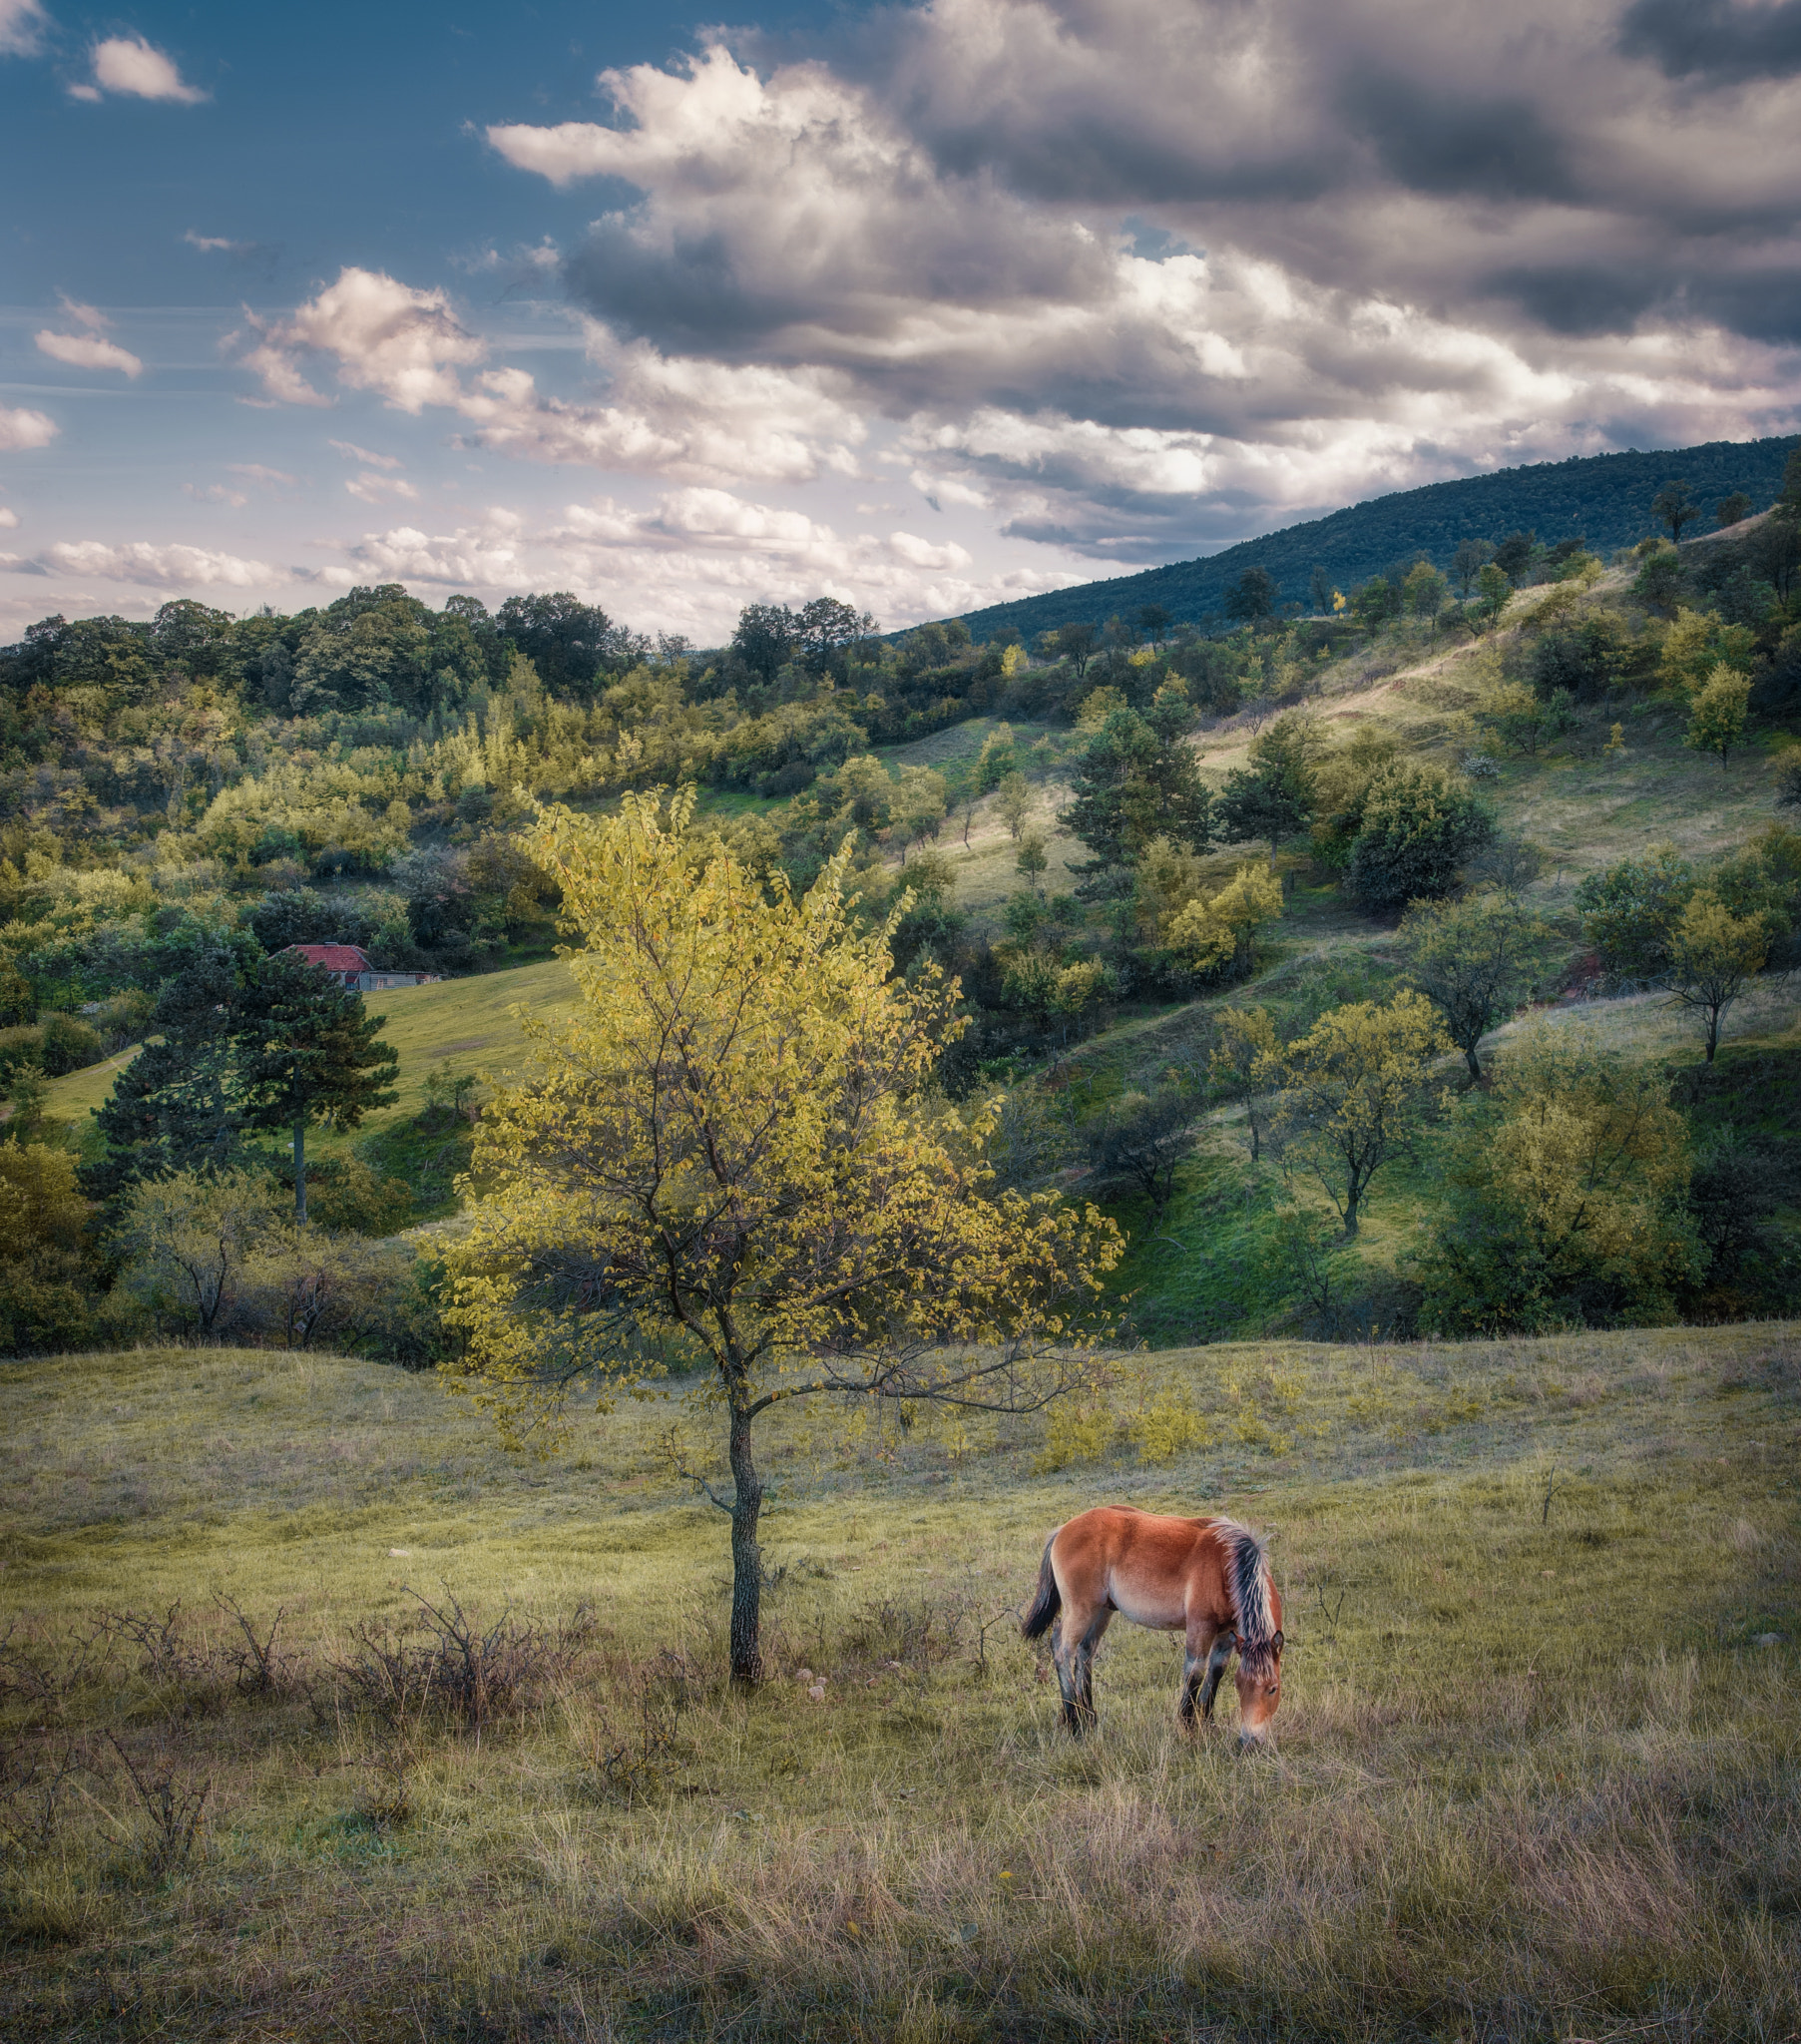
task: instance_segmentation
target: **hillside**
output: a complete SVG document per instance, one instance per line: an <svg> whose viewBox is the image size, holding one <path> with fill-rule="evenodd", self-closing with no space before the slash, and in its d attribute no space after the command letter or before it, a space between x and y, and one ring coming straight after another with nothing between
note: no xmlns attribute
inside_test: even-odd
<svg viewBox="0 0 1801 2044"><path fill-rule="evenodd" d="M658 1437L676 1418L710 1470L717 1416L692 1402L578 1412L571 1444L547 1463L509 1454L431 1379L329 1356L167 1348L0 1367L0 2028L10 2040L433 2038L1075 2039L1462 2036L1582 2037L1788 2035L1798 2026L1795 1723L1801 1332L1794 1324L1440 1346L1274 1344L1171 1353L1126 1374L1060 1469L1045 1424L780 1408L763 1423L771 1680L747 1701L722 1690L724 1523L670 1478ZM1098 1738L1075 1749L1055 1726L1055 1690L1013 1626L1049 1527L1098 1500L1237 1512L1272 1534L1287 1637L1277 1759L1237 1759L1229 1681L1214 1731L1177 1733L1173 1642L1118 1623L1097 1656ZM416 1593L504 1643L465 1705L404 1683L431 1646ZM1187 1413L1188 1445L1150 1461L1142 1412Z"/></svg>
<svg viewBox="0 0 1801 2044"><path fill-rule="evenodd" d="M1115 615L1130 618L1143 605L1160 605L1176 620L1197 621L1220 610L1227 587L1253 565L1272 575L1286 601L1305 601L1315 566L1345 592L1421 552L1443 569L1466 537L1496 541L1517 530L1533 530L1548 544L1578 535L1603 558L1655 531L1650 502L1666 480L1684 478L1710 518L1715 501L1742 489L1760 510L1776 496L1794 436L1743 443L1715 442L1665 451L1627 452L1512 468L1382 496L1245 542L1208 557L1080 585L969 613L965 621L978 640L1010 627L1030 638L1073 621L1099 625Z"/></svg>

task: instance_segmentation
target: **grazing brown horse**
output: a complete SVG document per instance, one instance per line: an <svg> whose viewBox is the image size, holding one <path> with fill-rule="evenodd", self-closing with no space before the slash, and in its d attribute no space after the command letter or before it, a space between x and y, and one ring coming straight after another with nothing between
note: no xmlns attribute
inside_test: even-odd
<svg viewBox="0 0 1801 2044"><path fill-rule="evenodd" d="M1235 1646L1238 1652L1239 1741L1242 1748L1265 1740L1280 1698L1281 1606L1262 1541L1230 1518L1184 1518L1149 1514L1130 1507L1100 1507L1082 1514L1057 1529L1044 1550L1037 1595L1021 1626L1026 1639L1038 1639L1057 1622L1052 1651L1062 1690L1064 1723L1075 1737L1094 1722L1092 1655L1116 1612L1143 1627L1186 1634L1180 1717L1185 1726L1193 1723L1197 1689L1203 1719L1210 1719L1217 1687Z"/></svg>

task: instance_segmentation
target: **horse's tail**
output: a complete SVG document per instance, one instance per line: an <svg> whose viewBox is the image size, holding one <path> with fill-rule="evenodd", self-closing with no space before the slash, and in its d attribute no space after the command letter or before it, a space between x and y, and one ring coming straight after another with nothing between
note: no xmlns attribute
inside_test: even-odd
<svg viewBox="0 0 1801 2044"><path fill-rule="evenodd" d="M1050 1629L1061 1607L1061 1597L1052 1563L1052 1550L1056 1537L1055 1533L1044 1550L1037 1593L1021 1624L1022 1636L1028 1640L1037 1640Z"/></svg>

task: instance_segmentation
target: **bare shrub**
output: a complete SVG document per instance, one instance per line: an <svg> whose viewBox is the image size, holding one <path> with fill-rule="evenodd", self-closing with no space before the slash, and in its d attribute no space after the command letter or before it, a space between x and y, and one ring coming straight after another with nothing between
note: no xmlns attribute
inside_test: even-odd
<svg viewBox="0 0 1801 2044"><path fill-rule="evenodd" d="M596 1620L589 1604L551 1625L505 1613L485 1628L447 1591L441 1608L409 1588L421 1609L410 1627L398 1630L364 1621L352 1631L353 1653L331 1664L350 1701L398 1728L428 1716L449 1716L471 1731L517 1715L542 1699L592 1642Z"/></svg>
<svg viewBox="0 0 1801 2044"><path fill-rule="evenodd" d="M151 1828L145 1858L152 1873L162 1874L177 1871L187 1865L199 1843L206 1805L213 1787L212 1777L197 1778L166 1735L154 1753L137 1760L115 1734L108 1733L108 1740L125 1770L129 1784Z"/></svg>

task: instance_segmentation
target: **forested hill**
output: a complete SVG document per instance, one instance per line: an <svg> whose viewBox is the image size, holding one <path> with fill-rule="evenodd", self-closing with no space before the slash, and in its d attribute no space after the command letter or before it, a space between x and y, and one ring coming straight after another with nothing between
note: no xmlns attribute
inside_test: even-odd
<svg viewBox="0 0 1801 2044"><path fill-rule="evenodd" d="M1445 569L1464 538L1498 541L1516 530L1533 530L1547 543L1580 535L1602 557L1655 531L1651 500L1666 481L1682 478L1707 514L1695 530L1708 528L1715 501L1739 490L1761 511L1779 495L1784 464L1797 435L1744 443L1718 441L1681 449L1610 454L1514 468L1387 495L1242 543L1212 556L1074 587L969 613L966 621L978 642L1011 625L1029 637L1071 622L1101 623L1150 604L1161 605L1174 620L1198 622L1221 609L1224 590L1250 567L1261 567L1278 583L1283 601L1305 601L1315 566L1345 592L1421 551Z"/></svg>

